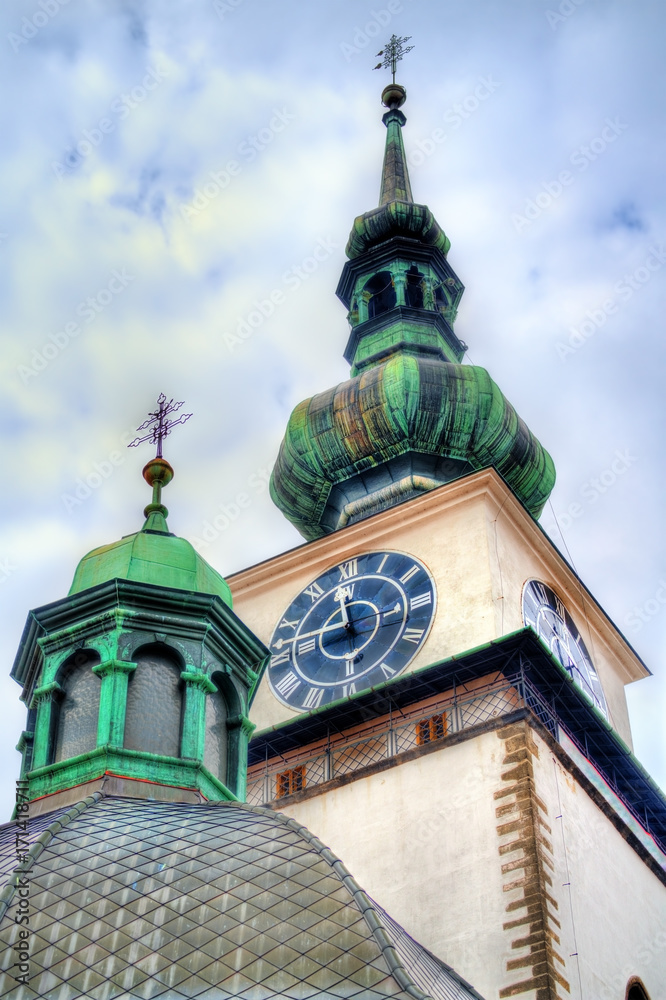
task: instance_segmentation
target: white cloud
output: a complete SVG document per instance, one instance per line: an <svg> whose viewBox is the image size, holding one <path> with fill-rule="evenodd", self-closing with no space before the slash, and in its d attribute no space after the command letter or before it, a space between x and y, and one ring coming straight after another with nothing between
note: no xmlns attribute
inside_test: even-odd
<svg viewBox="0 0 666 1000"><path fill-rule="evenodd" d="M211 3L163 5L149 0L123 8L98 1L68 5L15 54L6 39L25 15L25 3L9 0L0 13L4 102L0 124L11 143L0 166L3 330L0 411L6 489L2 493L5 552L16 553L17 570L2 591L4 671L11 663L28 607L65 596L78 558L89 548L136 529L146 497L135 452L82 505L68 513L61 495L113 451L122 432L139 422L159 391L186 399L196 416L168 445L177 475L167 494L173 530L192 536L274 459L288 413L297 401L346 377L342 353L348 335L343 309L334 294L352 218L377 202L384 131L370 48L346 62L341 47L364 17L353 0L284 5L248 0L220 20ZM491 74L499 88L457 127L412 175L415 198L429 204L452 241L451 262L467 286L457 327L475 362L484 365L557 460L556 513L565 509L617 448L633 448L641 458L628 475L567 529L567 543L581 576L621 627L632 608L648 600L666 570L666 545L661 524L664 491L663 278L661 271L564 364L553 346L666 236L662 173L663 13L656 5L636 18L629 6L585 4L553 32L544 15L549 5L441 4L406 0L390 29L411 34L417 47L400 69L409 90L405 139L408 150L442 124L445 113ZM665 782L662 722L666 684L661 664L666 612L651 618L633 641L657 675L631 692L637 751L653 774ZM237 569L299 542L264 492L206 553L222 573ZM322 237L330 237L341 246L235 353L228 351L223 337ZM136 277L38 376L23 385L16 368L76 316L79 303L101 290L119 267ZM573 170L576 179L520 234L510 217L563 169ZM233 158L243 167L190 225L179 207ZM572 168L570 156L617 115L630 126L585 171ZM107 116L115 128L59 180L51 165ZM110 109L156 65L169 70L164 80L122 118ZM24 721L15 685L4 682L3 749L12 746ZM269 124L277 107L296 116L250 160L238 147ZM621 223L625 205L633 205L645 229ZM7 795L15 775L5 774Z"/></svg>

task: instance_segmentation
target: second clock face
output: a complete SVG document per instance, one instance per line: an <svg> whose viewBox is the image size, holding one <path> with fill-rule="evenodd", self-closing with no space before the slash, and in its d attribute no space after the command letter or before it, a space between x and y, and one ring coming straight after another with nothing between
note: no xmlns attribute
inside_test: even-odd
<svg viewBox="0 0 666 1000"><path fill-rule="evenodd" d="M566 669L574 681L596 707L608 719L608 709L599 679L583 640L571 616L561 600L549 586L536 580L531 580L526 583L523 593L523 618L526 624L530 625L549 647L556 658Z"/></svg>
<svg viewBox="0 0 666 1000"><path fill-rule="evenodd" d="M271 658L268 670L269 684L276 697L291 708L309 711L391 679L403 670L423 645L434 617L436 598L434 582L425 566L412 556L398 552L373 552L357 556L332 567L307 586L292 602L277 625L270 643Z"/></svg>

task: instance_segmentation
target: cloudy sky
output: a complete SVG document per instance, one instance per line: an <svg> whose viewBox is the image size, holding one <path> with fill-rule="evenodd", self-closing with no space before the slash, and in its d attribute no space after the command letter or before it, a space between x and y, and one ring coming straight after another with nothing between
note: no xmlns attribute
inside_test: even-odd
<svg viewBox="0 0 666 1000"><path fill-rule="evenodd" d="M628 691L637 754L657 780L666 784L664 717L666 706L666 542L663 529L666 224L664 198L664 6L656 0L321 0L4 0L0 14L3 155L0 170L1 421L4 475L0 532L2 812L9 813L24 711L8 675L28 609L64 597L81 554L139 528L148 492L139 472L150 454L124 447L160 392L186 401L195 416L167 442L176 477L167 494L171 529L200 543L202 553L225 574L299 544L300 538L271 503L264 485L290 412L297 401L347 378L345 310L334 295L352 219L377 203L384 134L379 97L386 75L371 72L375 53L391 32L414 37L398 77L408 88L406 140L415 200L428 203L453 243L449 259L466 286L456 328L473 363L485 366L555 459L559 481L541 522L656 675ZM227 530L212 530L212 520L227 511ZM241 512L235 501L240 493L251 499Z"/></svg>

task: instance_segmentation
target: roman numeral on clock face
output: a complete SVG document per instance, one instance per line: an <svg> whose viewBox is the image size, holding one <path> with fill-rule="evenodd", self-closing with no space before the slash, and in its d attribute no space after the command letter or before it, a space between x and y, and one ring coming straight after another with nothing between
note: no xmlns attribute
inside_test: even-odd
<svg viewBox="0 0 666 1000"><path fill-rule="evenodd" d="M348 579L357 575L358 573L358 559L353 559L345 563L340 564L339 568L340 574L340 581Z"/></svg>
<svg viewBox="0 0 666 1000"><path fill-rule="evenodd" d="M302 703L302 707L305 708L310 709L319 707L323 699L324 689L311 687L308 691Z"/></svg>
<svg viewBox="0 0 666 1000"><path fill-rule="evenodd" d="M305 589L304 593L311 597L312 603L316 602L319 597L324 593L323 588L316 582L309 587Z"/></svg>
<svg viewBox="0 0 666 1000"><path fill-rule="evenodd" d="M411 628L406 628L402 638L408 641L413 643L418 644L424 633L424 630L422 630Z"/></svg>
<svg viewBox="0 0 666 1000"><path fill-rule="evenodd" d="M400 577L400 581L403 585L407 583L411 578L419 572L420 566L414 565Z"/></svg>
<svg viewBox="0 0 666 1000"><path fill-rule="evenodd" d="M410 610L414 610L420 607L431 604L432 600L432 595L429 591L425 593L415 597L410 600Z"/></svg>
<svg viewBox="0 0 666 1000"><path fill-rule="evenodd" d="M299 644L298 647L298 654L301 655L310 652L314 651L316 644L316 638L312 637L306 641Z"/></svg>
<svg viewBox="0 0 666 1000"><path fill-rule="evenodd" d="M290 657L290 651L288 648L287 650L278 654L274 654L271 658L270 665L272 667L280 665L281 663L288 662Z"/></svg>
<svg viewBox="0 0 666 1000"><path fill-rule="evenodd" d="M566 622L566 616L567 614L566 609L561 600L555 595L556 612L562 620L562 621Z"/></svg>
<svg viewBox="0 0 666 1000"><path fill-rule="evenodd" d="M276 690L284 697L287 698L300 686L301 682L294 672L290 670L275 686Z"/></svg>

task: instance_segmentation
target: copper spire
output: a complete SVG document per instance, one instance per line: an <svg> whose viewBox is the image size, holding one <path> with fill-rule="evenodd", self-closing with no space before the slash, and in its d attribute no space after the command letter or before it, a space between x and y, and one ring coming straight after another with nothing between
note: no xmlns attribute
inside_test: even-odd
<svg viewBox="0 0 666 1000"><path fill-rule="evenodd" d="M144 479L153 489L152 501L144 510L145 521L142 530L169 534L166 518L169 510L161 503L161 491L172 479L174 475L173 467L162 457L162 442L175 425L186 422L193 414L181 414L177 419L168 419L169 415L180 409L184 401L176 402L172 399L167 402L165 394L161 393L157 399L158 409L150 413L147 419L136 429L140 431L150 427L149 432L142 437L138 437L129 443L127 447L135 447L148 440L156 444L156 457L146 464L143 470Z"/></svg>

